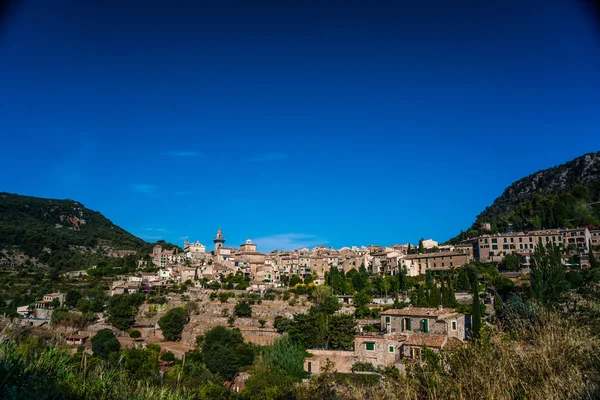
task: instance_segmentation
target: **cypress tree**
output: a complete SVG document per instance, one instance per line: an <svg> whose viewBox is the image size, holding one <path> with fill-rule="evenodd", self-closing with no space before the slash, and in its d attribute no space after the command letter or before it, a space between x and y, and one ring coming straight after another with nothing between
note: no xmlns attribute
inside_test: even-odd
<svg viewBox="0 0 600 400"><path fill-rule="evenodd" d="M441 295L437 285L434 285L432 289L430 289L430 293L428 303L430 307L437 307L441 304L442 298L441 300Z"/></svg>
<svg viewBox="0 0 600 400"><path fill-rule="evenodd" d="M448 304L448 298L446 289L445 284L445 276L443 272L441 275L441 280L440 284L441 284L440 288L441 296L441 303L443 306L447 306Z"/></svg>
<svg viewBox="0 0 600 400"><path fill-rule="evenodd" d="M455 307L457 302L456 303L455 293L454 291L452 282L449 282L447 291L448 293L447 307Z"/></svg>
<svg viewBox="0 0 600 400"><path fill-rule="evenodd" d="M472 297L473 295L472 304L472 324L471 331L473 339L477 339L480 337L481 323L481 314L479 297L478 288L478 282L476 269L471 271L471 277Z"/></svg>

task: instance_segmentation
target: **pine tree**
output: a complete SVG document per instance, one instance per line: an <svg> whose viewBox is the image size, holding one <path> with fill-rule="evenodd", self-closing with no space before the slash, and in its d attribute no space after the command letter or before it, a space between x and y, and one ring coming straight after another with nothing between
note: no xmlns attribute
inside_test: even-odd
<svg viewBox="0 0 600 400"><path fill-rule="evenodd" d="M423 245L424 240L422 237L419 242L418 251L419 254L423 254L424 252L424 243Z"/></svg>

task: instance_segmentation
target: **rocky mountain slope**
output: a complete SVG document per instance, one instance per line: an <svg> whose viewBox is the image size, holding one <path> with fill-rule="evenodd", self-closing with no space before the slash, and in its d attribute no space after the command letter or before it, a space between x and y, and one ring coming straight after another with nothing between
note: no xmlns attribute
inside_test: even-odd
<svg viewBox="0 0 600 400"><path fill-rule="evenodd" d="M515 229L538 229L588 225L597 225L600 220L600 207L596 202L600 201L600 151L595 153L589 153L576 158L564 164L536 172L511 184L497 199L478 216L475 222L467 232L463 232L452 241L456 241L477 235L483 228L485 223L489 223L492 232L503 231L512 225Z"/></svg>
<svg viewBox="0 0 600 400"><path fill-rule="evenodd" d="M7 193L2 192L0 196L0 263L5 263L12 255L21 254L20 259L29 259L41 264L55 267L61 269L84 268L82 254L95 254L99 256L124 255L122 250L139 251L147 243L114 224L100 213L87 208L81 203L71 200L61 200L40 198Z"/></svg>

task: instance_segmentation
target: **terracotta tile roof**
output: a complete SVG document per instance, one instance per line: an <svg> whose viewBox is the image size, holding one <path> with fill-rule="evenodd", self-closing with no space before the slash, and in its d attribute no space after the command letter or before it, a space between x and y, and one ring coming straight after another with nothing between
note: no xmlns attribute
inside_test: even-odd
<svg viewBox="0 0 600 400"><path fill-rule="evenodd" d="M445 345L447 341L447 337L445 335L435 334L421 333L410 335L406 341L404 341L404 345L413 346L425 346L435 348L441 348Z"/></svg>
<svg viewBox="0 0 600 400"><path fill-rule="evenodd" d="M440 309L436 308L423 308L420 307L416 308L392 309L382 312L381 315L395 315L418 316L435 316L437 317L445 315L454 313L456 309L452 308L444 308Z"/></svg>

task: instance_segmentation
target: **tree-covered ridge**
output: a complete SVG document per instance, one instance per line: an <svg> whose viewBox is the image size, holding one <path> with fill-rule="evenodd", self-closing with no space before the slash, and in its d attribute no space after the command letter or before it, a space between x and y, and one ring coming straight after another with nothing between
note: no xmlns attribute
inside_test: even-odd
<svg viewBox="0 0 600 400"><path fill-rule="evenodd" d="M453 239L457 241L476 236L481 233L488 233L482 230L483 224L487 223L491 224L491 232L505 231L511 224L515 230L529 230L571 227L587 225L598 225L600 221L600 207L596 202L600 201L600 152L587 154L561 165L534 173L513 183L489 206L479 215L470 229Z"/></svg>
<svg viewBox="0 0 600 400"><path fill-rule="evenodd" d="M80 203L72 200L60 200L40 198L7 193L0 193L0 249L10 249L14 247L28 256L37 258L43 263L64 262L72 257L75 249L84 250L103 248L117 250L139 250L144 247L145 242L114 224L100 213L89 209Z"/></svg>

